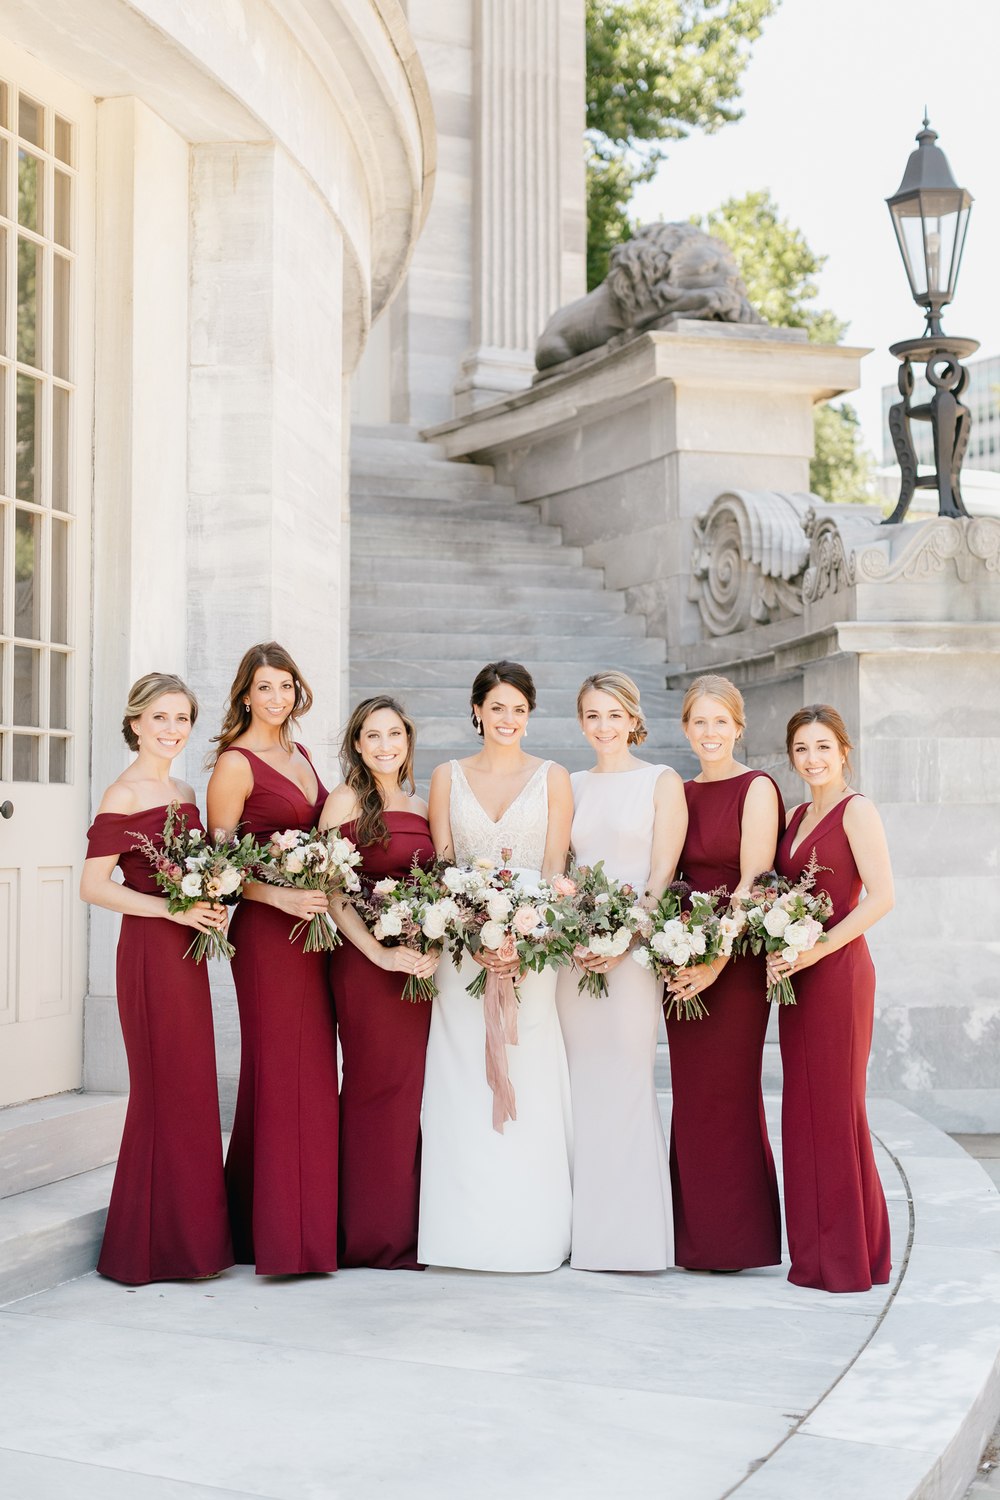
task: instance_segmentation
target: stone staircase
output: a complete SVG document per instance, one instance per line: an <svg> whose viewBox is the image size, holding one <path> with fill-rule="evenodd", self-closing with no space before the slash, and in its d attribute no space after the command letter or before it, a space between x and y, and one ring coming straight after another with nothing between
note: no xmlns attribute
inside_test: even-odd
<svg viewBox="0 0 1000 1500"><path fill-rule="evenodd" d="M93 1270L101 1241L127 1103L125 1096L71 1093L0 1110L0 1306Z"/></svg>
<svg viewBox="0 0 1000 1500"><path fill-rule="evenodd" d="M601 668L621 667L638 683L651 735L640 751L644 758L673 765L686 776L696 769L679 726L680 693L665 689L666 642L646 634L643 618L625 613L625 592L605 588L602 569L586 565L583 549L563 545L560 528L543 523L539 504L517 504L513 488L496 484L492 468L444 459L440 448L403 426L354 427L351 454L351 703L380 691L397 695L418 724L417 777L424 787L439 761L474 753L476 742L469 718L469 688L483 663L503 656L526 664L538 688L538 705L530 725L527 750L577 770L593 763L576 718L576 694L582 678Z"/></svg>

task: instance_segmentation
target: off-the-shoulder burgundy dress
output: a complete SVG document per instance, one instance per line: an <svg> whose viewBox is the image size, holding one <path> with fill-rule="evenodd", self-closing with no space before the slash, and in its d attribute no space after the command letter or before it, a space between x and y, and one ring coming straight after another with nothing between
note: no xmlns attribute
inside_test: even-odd
<svg viewBox="0 0 1000 1500"><path fill-rule="evenodd" d="M765 1123L761 1084L762 1056L769 1011L764 959L749 956L732 959L703 996L709 1015L699 1020L667 1020L673 1102L670 1150L676 1264L693 1269L740 1269L781 1263L780 1214L776 1174ZM766 773L751 771L726 780L684 783L690 821L679 868L696 889L706 891L722 886L731 892L739 883L743 804L754 778ZM779 835L783 827L782 801L779 793Z"/></svg>
<svg viewBox="0 0 1000 1500"><path fill-rule="evenodd" d="M406 975L381 970L347 941L330 956L330 973L342 1049L340 1189L340 1265L417 1269L417 1230L421 1141L420 1112L431 1005L402 999ZM429 825L423 816L405 811L388 811L384 815L390 842L362 847L364 880L374 882L389 876L400 878L408 872L415 858L424 864L435 858ZM349 821L341 831L353 841L357 825Z"/></svg>
<svg viewBox="0 0 1000 1500"><path fill-rule="evenodd" d="M130 1077L129 1103L98 1267L100 1274L130 1285L211 1275L233 1264L224 1181L211 1000L207 967L184 957L195 931L165 920L123 914L117 953L117 999ZM148 859L135 848L137 832L159 841L168 810L164 806L130 814L98 814L88 834L88 859L116 855L126 887L147 894L160 895ZM181 804L190 829L202 827L194 804Z"/></svg>
<svg viewBox="0 0 1000 1500"><path fill-rule="evenodd" d="M327 955L303 952L303 935L288 941L295 919L273 906L243 900L230 927L236 954L232 961L241 1024L241 1067L234 1126L225 1164L236 1260L255 1265L258 1274L272 1275L335 1271L337 1267L338 1103L336 1031L327 978ZM253 771L254 787L245 804L240 827L262 842L276 832L292 828L308 831L317 825L327 794L317 772L317 798L311 802L294 782L250 751L233 746L224 753L245 755Z"/></svg>
<svg viewBox="0 0 1000 1500"><path fill-rule="evenodd" d="M793 977L797 1004L780 1008L779 1031L783 1070L782 1147L785 1212L793 1283L835 1292L862 1291L889 1281L891 1266L887 1207L873 1155L865 1102L866 1072L873 1031L875 972L863 935ZM821 867L815 887L830 894L834 906L828 929L842 921L857 905L863 884L842 822L850 797L845 797L797 845L798 831L809 804L795 809L775 860L778 873L797 879L814 848Z"/></svg>

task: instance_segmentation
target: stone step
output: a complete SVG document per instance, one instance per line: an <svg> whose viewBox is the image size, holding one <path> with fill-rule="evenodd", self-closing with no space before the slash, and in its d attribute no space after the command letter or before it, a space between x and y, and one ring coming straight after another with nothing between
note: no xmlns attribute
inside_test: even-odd
<svg viewBox="0 0 1000 1500"><path fill-rule="evenodd" d="M418 742L428 747L465 745L464 754L473 753L468 747L476 739L467 710L468 699L466 694L460 708L450 715L423 713L415 705L412 711L417 726ZM575 712L549 713L539 708L531 718L526 748L533 754L543 754L539 746L562 747L585 744ZM689 748L677 718L666 717L649 721L649 737L643 747L644 758L649 758L652 750L682 750L689 755ZM566 699L572 699L571 710L575 708L575 694L566 693Z"/></svg>
<svg viewBox="0 0 1000 1500"><path fill-rule="evenodd" d="M361 429L354 427L351 432L350 447L351 458L361 454L367 459L405 455L410 455L415 462L425 458L445 461L446 455L443 445L422 440L413 429L402 428L397 430Z"/></svg>
<svg viewBox="0 0 1000 1500"><path fill-rule="evenodd" d="M385 517L363 511L351 518L351 555L369 555L393 542L402 547L434 547L438 557L451 556L455 543L482 549L497 547L508 547L524 547L563 550L582 560L582 551L578 548L562 548L562 533L559 527L545 525L512 511L509 519L448 514L425 516L419 502L408 510L393 516L388 526Z"/></svg>
<svg viewBox="0 0 1000 1500"><path fill-rule="evenodd" d="M475 675L474 671L462 680L452 678L446 683L421 685L402 679L401 670L392 680L398 687L408 712L420 723L430 718L462 716L469 708L469 685ZM574 738L581 733L576 715L577 684L563 674L558 684L546 685L539 682L538 706L531 720L533 726L543 712L547 721L562 718L571 723ZM650 687L642 696L648 726L674 720L679 724L681 694L668 694L664 688ZM355 702L386 690L384 684L364 673L352 673L350 682L351 700Z"/></svg>
<svg viewBox="0 0 1000 1500"><path fill-rule="evenodd" d="M363 446L350 456L351 485L353 489L355 477L376 477L381 480L392 478L403 480L416 479L426 483L440 480L450 483L462 478L467 482L493 484L495 480L494 467L440 458L426 452L424 445L399 444L386 446L386 451L375 453L366 452Z"/></svg>
<svg viewBox="0 0 1000 1500"><path fill-rule="evenodd" d="M449 745L434 745L422 746L419 738L414 760L416 781L425 796L432 772L437 765L452 759L465 759L476 752L477 744L470 727L468 737ZM527 747L530 753L563 765L570 772L593 768L594 758L591 749L580 737L578 744L540 744L531 739ZM687 748L650 746L648 742L636 751L640 758L650 763L661 763L672 767L685 779L691 778L699 769L697 761Z"/></svg>
<svg viewBox="0 0 1000 1500"><path fill-rule="evenodd" d="M582 549L515 539L484 540L475 534L467 537L464 525L456 524L448 528L442 527L436 535L418 534L406 525L355 534L351 542L351 576L364 576L363 564L373 559L381 575L389 569L379 564L388 559L442 561L451 577L455 569L464 569L470 576L481 575L488 566L495 578L502 571L509 577L530 580L537 574L544 581L541 570L577 570L577 576L602 588L603 576L601 570L584 568ZM422 569L416 566L411 570L415 579L420 577ZM486 563L486 558L503 560Z"/></svg>
<svg viewBox="0 0 1000 1500"><path fill-rule="evenodd" d="M492 643L481 654L484 662L513 654L509 643L528 634L540 646L546 639L574 632L582 648L591 640L603 653L603 640L630 636L644 640L644 622L640 617L626 614L620 596L586 592L586 604L563 606L567 592L533 591L539 597L524 601L498 601L498 608L480 608L481 596L468 589L463 600L444 599L440 602L424 602L425 588L406 585L402 593L388 597L374 585L364 585L365 598L352 589L351 609L352 643L356 632L402 633L414 641L413 650L418 652L424 639L448 635L462 655L470 649L469 640ZM456 607L467 601L468 614ZM465 627L474 627L474 633L466 636Z"/></svg>
<svg viewBox="0 0 1000 1500"><path fill-rule="evenodd" d="M432 475L387 473L380 470L352 472L350 486L352 509L363 505L366 496L403 496L415 499L504 501L512 505L517 504L513 488L478 478L474 467L449 462L441 466L444 472Z"/></svg>
<svg viewBox="0 0 1000 1500"><path fill-rule="evenodd" d="M374 424L356 423L351 425L351 441L400 441L435 448L440 445L425 442L418 429L407 424L395 423Z"/></svg>
<svg viewBox="0 0 1000 1500"><path fill-rule="evenodd" d="M508 493L492 500L477 494L469 498L414 497L408 493L383 495L363 493L352 497L351 526L355 528L367 519L386 517L408 524L412 518L447 521L495 521L514 524L541 525L541 506L535 503L516 504Z"/></svg>
<svg viewBox="0 0 1000 1500"><path fill-rule="evenodd" d="M416 582L379 578L375 559L359 559L359 568L368 571L368 579L354 575L351 590L352 617L361 629L367 623L353 614L358 606L421 610L426 620L437 618L439 629L453 629L460 632L472 623L481 628L483 599L489 600L490 612L508 616L511 630L519 628L511 611L524 610L528 619L535 621L540 638L548 628L559 628L546 617L556 615L562 621L576 612L620 618L625 610L624 594L603 591L599 570L587 570L594 582L579 582L585 574L568 571L564 580L557 568L537 570L549 576L528 583L512 582L505 569L456 565L456 571L467 566L466 575L451 581L452 569L444 565L449 581L420 580ZM520 578L527 569L517 569L516 577Z"/></svg>
<svg viewBox="0 0 1000 1500"><path fill-rule="evenodd" d="M104 1228L115 1168L110 1164L0 1200L0 1304L9 1303L94 1270Z"/></svg>
<svg viewBox="0 0 1000 1500"><path fill-rule="evenodd" d="M350 644L352 664L359 666L369 661L402 660L425 662L460 660L475 660L478 666L502 656L518 662L527 657L568 663L566 671L578 671L580 679L605 667L619 667L633 675L645 664L663 664L662 679L666 663L665 642L660 638L641 636L642 622L635 616L625 616L616 620L621 632L600 635L592 642L585 634L508 634L500 627L494 635L480 632L471 634L435 631L352 630ZM595 657L600 657L601 666L592 667ZM633 626L633 634L626 634L625 625Z"/></svg>
<svg viewBox="0 0 1000 1500"><path fill-rule="evenodd" d="M127 1104L127 1096L73 1092L0 1110L0 1200L106 1165L117 1158Z"/></svg>
<svg viewBox="0 0 1000 1500"><path fill-rule="evenodd" d="M396 689L402 693L425 688L450 690L471 683L489 657L452 657L439 662L423 654L360 659L352 652L351 688L353 701L366 694ZM528 668L538 688L544 691L547 702L550 689L577 690L581 681L591 674L586 656L581 662L548 658L548 641L537 639L529 643L530 650L515 658ZM683 696L679 691L667 692L665 685L665 664L632 664L630 673L642 692L644 704L658 694L657 703L665 702L678 714Z"/></svg>

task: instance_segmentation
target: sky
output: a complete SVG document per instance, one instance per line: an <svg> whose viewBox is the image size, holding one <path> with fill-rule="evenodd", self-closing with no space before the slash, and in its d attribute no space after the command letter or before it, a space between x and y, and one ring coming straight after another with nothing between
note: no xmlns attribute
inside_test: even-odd
<svg viewBox="0 0 1000 1500"><path fill-rule="evenodd" d="M827 255L816 302L851 323L843 342L874 350L862 362L862 388L846 398L858 408L867 445L882 462L881 386L895 382L899 364L888 352L889 344L923 333L923 314L911 298L885 199L897 190L926 106L956 181L973 193L973 204L955 302L943 311L944 331L980 340L982 355L1000 354L1000 138L996 100L1000 59L1000 0L783 0L754 47L742 90L743 119L711 136L696 134L674 144L653 182L637 190L633 209L640 219L684 220L753 189L768 187L788 221L801 230L814 252Z"/></svg>

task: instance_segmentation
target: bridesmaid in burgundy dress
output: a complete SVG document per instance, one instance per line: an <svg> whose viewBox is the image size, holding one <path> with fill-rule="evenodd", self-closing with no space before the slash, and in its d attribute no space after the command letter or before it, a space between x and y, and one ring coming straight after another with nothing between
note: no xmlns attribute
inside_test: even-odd
<svg viewBox="0 0 1000 1500"><path fill-rule="evenodd" d="M135 849L135 833L159 840L170 803L179 803L190 828L202 828L191 787L171 777L171 765L184 748L197 715L197 701L182 681L173 675L153 673L140 678L131 689L123 723L124 739L137 758L106 791L91 830L80 889L83 900L123 914L117 953L117 999L130 1076L129 1102L98 1269L105 1276L133 1286L159 1280L210 1277L233 1264L223 1173L212 1014L207 968L183 957L196 932L226 928L227 913L223 907L201 902L185 913L168 914L166 897L159 895L147 857ZM118 864L125 884L111 879Z"/></svg>
<svg viewBox="0 0 1000 1500"><path fill-rule="evenodd" d="M701 965L683 972L669 987L686 996L713 986L706 1002L709 1015L701 1020L670 1019L667 1023L673 1097L671 1154L676 1264L691 1270L729 1271L781 1263L780 1215L776 1175L765 1123L761 1085L762 1054L768 1018L763 958L744 957ZM783 818L782 802L772 778L736 762L733 751L745 728L744 700L736 687L722 676L704 676L690 685L682 706L682 725L702 768L685 786L690 822L679 864L685 878L699 891L723 887L733 894L745 893L756 875L772 867Z"/></svg>
<svg viewBox="0 0 1000 1500"><path fill-rule="evenodd" d="M295 923L327 909L323 893L255 883L246 886L231 928L237 952L232 963L241 1023L241 1068L233 1130L225 1167L236 1258L264 1275L330 1272L337 1269L338 1087L335 1023L328 993L326 954L304 952L301 935L288 941ZM289 827L309 831L317 825L327 793L305 749L292 740L292 725L313 703L310 690L286 650L273 641L249 649L237 671L207 793L210 827L251 832L261 841Z"/></svg>
<svg viewBox="0 0 1000 1500"><path fill-rule="evenodd" d="M772 973L795 976L796 1005L780 1007L779 1028L784 1077L782 1116L783 1172L792 1283L835 1292L863 1291L888 1281L891 1268L887 1209L872 1150L865 1104L866 1072L873 1031L875 972L863 934L894 906L893 881L886 839L878 811L864 796L848 791L850 741L839 713L824 704L798 710L788 722L786 742L790 763L809 787L811 800L795 809L780 845L776 867L781 874L797 879L814 849L821 867L816 888L827 890L834 904L826 939L790 964L778 953L768 960Z"/></svg>
<svg viewBox="0 0 1000 1500"><path fill-rule="evenodd" d="M333 914L347 942L330 957L330 974L342 1050L340 1185L340 1265L418 1270L416 1251L420 1161L420 1113L431 1006L402 999L406 976L429 977L437 967L438 956L379 944L346 899L333 900ZM363 853L362 877L366 883L406 875L415 858L427 865L435 860L425 801L413 795L414 725L397 702L389 696L376 696L357 705L344 732L340 759L346 780L329 795L320 826L341 828Z"/></svg>

